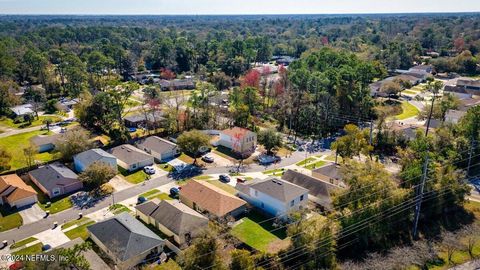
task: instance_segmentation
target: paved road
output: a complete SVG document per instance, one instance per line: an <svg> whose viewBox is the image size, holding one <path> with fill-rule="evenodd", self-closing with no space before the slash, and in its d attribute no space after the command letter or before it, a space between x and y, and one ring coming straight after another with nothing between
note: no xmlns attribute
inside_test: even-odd
<svg viewBox="0 0 480 270"><path fill-rule="evenodd" d="M50 216L49 217L31 224L26 224L16 229L15 229L0 233L0 241L7 240L10 244L13 240L18 241L33 235L52 228L54 221L61 225L65 220L68 221L78 218L80 211L84 215L100 210L109 206L113 201L119 202L133 197L157 187L175 181L165 176L146 181L145 184L139 184L127 189L114 193L113 196L109 196L102 201L98 203L93 207L88 209L81 209L72 208ZM250 165L246 170L246 172L260 172L266 169L271 169L283 167L294 164L306 158L305 152L295 152L290 156L285 158L278 164L267 167L254 164ZM204 170L204 174L212 174L227 173L229 169L228 167L215 167Z"/></svg>

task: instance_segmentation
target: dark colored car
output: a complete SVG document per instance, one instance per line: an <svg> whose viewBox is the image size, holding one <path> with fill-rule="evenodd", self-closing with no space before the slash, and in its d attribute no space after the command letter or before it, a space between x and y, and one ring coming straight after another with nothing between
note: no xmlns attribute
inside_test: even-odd
<svg viewBox="0 0 480 270"><path fill-rule="evenodd" d="M176 187L172 187L170 190L170 196L173 198L178 198L180 190L178 190L180 189Z"/></svg>
<svg viewBox="0 0 480 270"><path fill-rule="evenodd" d="M220 175L219 178L220 181L226 183L230 182L230 177L227 175Z"/></svg>
<svg viewBox="0 0 480 270"><path fill-rule="evenodd" d="M140 196L139 198L138 196L137 203L138 204L140 204L146 202L148 199L142 196Z"/></svg>

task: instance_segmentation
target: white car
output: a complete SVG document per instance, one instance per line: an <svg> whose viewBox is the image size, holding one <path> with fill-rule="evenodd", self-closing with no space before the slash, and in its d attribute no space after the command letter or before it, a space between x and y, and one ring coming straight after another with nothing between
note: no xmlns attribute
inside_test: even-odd
<svg viewBox="0 0 480 270"><path fill-rule="evenodd" d="M144 171L145 173L150 175L155 174L156 171L154 167L152 166L146 166L145 168L144 166Z"/></svg>

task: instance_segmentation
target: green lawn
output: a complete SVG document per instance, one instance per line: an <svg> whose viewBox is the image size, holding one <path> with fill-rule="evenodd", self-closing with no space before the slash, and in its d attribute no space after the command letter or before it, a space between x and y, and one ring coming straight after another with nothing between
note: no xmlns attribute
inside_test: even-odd
<svg viewBox="0 0 480 270"><path fill-rule="evenodd" d="M307 164L316 160L315 158L311 157L310 157L306 159L297 163L296 164L296 165L301 167L306 165Z"/></svg>
<svg viewBox="0 0 480 270"><path fill-rule="evenodd" d="M149 176L142 170L138 170L138 171L131 173L125 173L121 171L124 176L125 179L129 182L133 184L138 184L143 182ZM125 171L124 169L123 171Z"/></svg>
<svg viewBox="0 0 480 270"><path fill-rule="evenodd" d="M161 163L163 164L159 164L158 167L163 170L168 172L172 172L174 169L174 167L167 163Z"/></svg>
<svg viewBox="0 0 480 270"><path fill-rule="evenodd" d="M68 238L72 240L79 237L85 240L89 237L88 236L87 226L91 225L95 223L94 221L89 221L91 222L87 222L87 223L68 231L64 233Z"/></svg>
<svg viewBox="0 0 480 270"><path fill-rule="evenodd" d="M34 119L31 124L26 123L28 122L14 123L13 119L8 118L4 117L0 119L0 125L12 128L22 128L33 127L43 125L43 121L49 119L54 123L59 122L63 119L57 116L39 116L39 119Z"/></svg>
<svg viewBox="0 0 480 270"><path fill-rule="evenodd" d="M24 239L15 243L10 246L10 249L13 249L21 247L27 244L38 240L38 239L34 237L30 237L25 239Z"/></svg>
<svg viewBox="0 0 480 270"><path fill-rule="evenodd" d="M2 147L13 156L10 162L11 170L19 169L25 167L27 164L24 156L22 153L22 149L30 144L30 138L31 138L37 135L42 135L53 134L45 131L31 131L33 132L28 132L14 135L6 137L0 139L0 147ZM58 157L58 154L46 152L47 153L35 154L35 160L42 162L50 161Z"/></svg>
<svg viewBox="0 0 480 270"><path fill-rule="evenodd" d="M236 226L232 229L231 234L236 237L243 242L253 248L260 251L267 252L273 252L277 249L287 244L286 237L286 233L284 229L280 230L276 230L272 225L271 221L265 222L264 221L269 218L255 212L251 212L248 216L241 219L242 222Z"/></svg>
<svg viewBox="0 0 480 270"><path fill-rule="evenodd" d="M409 90L405 90L401 92L403 93L401 94L407 94L414 95L420 92Z"/></svg>
<svg viewBox="0 0 480 270"><path fill-rule="evenodd" d="M322 160L315 162L307 165L305 168L311 170L318 168L326 164L328 162L324 161L320 161Z"/></svg>
<svg viewBox="0 0 480 270"><path fill-rule="evenodd" d="M183 153L177 158L180 160L188 164L192 164L194 162L194 158L193 158L188 155L184 153ZM197 161L200 160L199 158Z"/></svg>
<svg viewBox="0 0 480 270"><path fill-rule="evenodd" d="M82 217L81 219L78 219L70 221L66 223L61 226L61 229L64 230L75 225L88 222L90 221L90 219L86 217Z"/></svg>
<svg viewBox="0 0 480 270"><path fill-rule="evenodd" d="M14 255L33 255L42 253L42 251L43 243L38 243L36 244L31 246L17 251L12 253Z"/></svg>
<svg viewBox="0 0 480 270"><path fill-rule="evenodd" d="M151 197L151 196L160 192L158 189L153 189L151 190L150 190L146 192L139 195L139 197L144 197L146 198Z"/></svg>
<svg viewBox="0 0 480 270"><path fill-rule="evenodd" d="M161 200L172 200L174 199L167 194L165 193L159 193L157 194L156 194L150 197L149 199L156 199L154 198Z"/></svg>
<svg viewBox="0 0 480 270"><path fill-rule="evenodd" d="M233 186L223 183L218 180L207 180L207 182L227 192L231 194L236 194L237 192L236 190Z"/></svg>
<svg viewBox="0 0 480 270"><path fill-rule="evenodd" d="M200 175L202 176L198 176L194 177L194 179L199 180L209 180L213 179L213 177L208 175Z"/></svg>
<svg viewBox="0 0 480 270"><path fill-rule="evenodd" d="M54 198L52 199L48 198L35 184L31 183L30 184L37 192L38 203L37 204L45 211L49 210L51 215L68 209L72 207L73 207L73 205L71 201L70 196ZM47 205L48 202L51 202L50 206Z"/></svg>
<svg viewBox="0 0 480 270"><path fill-rule="evenodd" d="M6 231L20 226L23 224L23 220L21 216L18 212L10 212L3 208L0 208L0 231Z"/></svg>
<svg viewBox="0 0 480 270"><path fill-rule="evenodd" d="M284 169L271 169L273 170L269 170L262 172L264 174L276 176L280 176L283 175L284 171Z"/></svg>
<svg viewBox="0 0 480 270"><path fill-rule="evenodd" d="M419 110L416 107L409 103L405 101L401 103L403 104L402 105L403 113L394 117L398 119L399 120L405 120L405 119L417 116L419 114Z"/></svg>
<svg viewBox="0 0 480 270"><path fill-rule="evenodd" d="M115 204L111 206L110 205L109 209L114 215L121 214L119 213L125 212L129 213L132 211L129 208L121 204Z"/></svg>

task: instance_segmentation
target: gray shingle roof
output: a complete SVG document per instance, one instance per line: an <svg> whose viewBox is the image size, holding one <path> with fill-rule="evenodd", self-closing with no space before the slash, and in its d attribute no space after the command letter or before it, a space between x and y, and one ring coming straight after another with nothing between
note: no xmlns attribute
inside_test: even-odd
<svg viewBox="0 0 480 270"><path fill-rule="evenodd" d="M245 183L237 183L236 188L243 193L249 194L248 190L251 188L258 191L268 195L280 201L285 202L289 202L303 194L308 193L309 190L295 184L290 183L284 180L274 177L270 177L265 179L256 179L252 181Z"/></svg>
<svg viewBox="0 0 480 270"><path fill-rule="evenodd" d="M74 157L75 160L80 162L85 165L88 165L100 160L105 157L107 158L111 158L116 159L116 157L101 149L97 148L93 149L91 149L78 154Z"/></svg>
<svg viewBox="0 0 480 270"><path fill-rule="evenodd" d="M282 179L284 180L302 187L309 190L309 194L319 199L321 205L327 208L331 208L331 202L330 191L333 190L339 189L339 187L329 183L313 177L292 170L288 170L283 174Z"/></svg>
<svg viewBox="0 0 480 270"><path fill-rule="evenodd" d="M177 145L169 141L156 136L151 136L147 138L139 141L137 144L140 148L153 150L154 151L158 153L161 153L170 152L177 148Z"/></svg>
<svg viewBox="0 0 480 270"><path fill-rule="evenodd" d="M61 134L55 134L53 135L38 135L31 138L30 140L35 146L39 146L49 144L54 144L58 141L61 136Z"/></svg>
<svg viewBox="0 0 480 270"><path fill-rule="evenodd" d="M341 180L343 176L342 175L337 165L335 164L329 164L313 170L312 172L318 173L334 179Z"/></svg>
<svg viewBox="0 0 480 270"><path fill-rule="evenodd" d="M88 231L96 237L111 253L121 261L125 261L144 252L163 245L164 241L139 221L126 212L124 212L111 218L87 227Z"/></svg>
<svg viewBox="0 0 480 270"><path fill-rule="evenodd" d="M124 117L124 120L126 120L133 123L143 122L148 120L149 122L160 121L163 119L163 113L159 112L149 112L151 113L147 113L146 115L143 113L136 114Z"/></svg>
<svg viewBox="0 0 480 270"><path fill-rule="evenodd" d="M58 163L54 163L39 168L31 171L28 173L37 180L42 186L48 190L52 190L53 188L67 186L79 182L78 175L71 170L67 167L62 164Z"/></svg>
<svg viewBox="0 0 480 270"><path fill-rule="evenodd" d="M151 217L177 235L182 235L208 225L208 218L205 217L177 200L162 200L157 204L153 202L143 204L136 207L139 211ZM152 210L152 206L156 207Z"/></svg>
<svg viewBox="0 0 480 270"><path fill-rule="evenodd" d="M153 159L153 157L147 153L131 145L127 144L123 144L123 145L118 146L111 149L108 152L114 156L118 159L129 165L132 164L138 163L149 159Z"/></svg>

